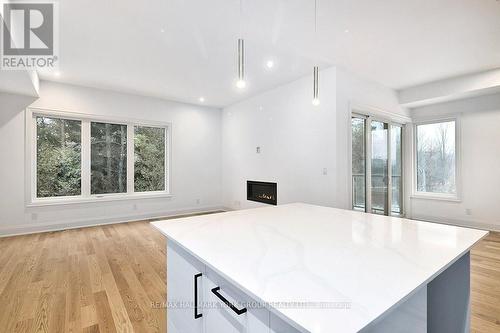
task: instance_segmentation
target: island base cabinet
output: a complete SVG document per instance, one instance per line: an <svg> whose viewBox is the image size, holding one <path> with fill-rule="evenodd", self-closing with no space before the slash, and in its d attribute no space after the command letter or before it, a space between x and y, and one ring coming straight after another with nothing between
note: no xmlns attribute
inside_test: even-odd
<svg viewBox="0 0 500 333"><path fill-rule="evenodd" d="M173 244L167 245L167 333L203 333L203 317L201 312L201 308L196 308L202 303L203 285L203 281L204 265L195 260L191 259L187 253Z"/></svg>
<svg viewBox="0 0 500 333"><path fill-rule="evenodd" d="M270 313L270 333L299 333L301 332L297 330L282 320L273 313Z"/></svg>
<svg viewBox="0 0 500 333"><path fill-rule="evenodd" d="M216 283L207 277L204 282L204 298L209 308L204 309L205 333L270 333L269 322L269 311L266 309L250 308L252 301L219 278ZM234 308L226 305L224 300L231 303Z"/></svg>
<svg viewBox="0 0 500 333"><path fill-rule="evenodd" d="M266 308L262 307L242 291L178 246L169 242L167 248L167 333L298 333L299 331L292 327ZM412 295L359 332L366 333L464 333L470 330L469 316L470 312L470 254L466 253L428 284L415 291Z"/></svg>

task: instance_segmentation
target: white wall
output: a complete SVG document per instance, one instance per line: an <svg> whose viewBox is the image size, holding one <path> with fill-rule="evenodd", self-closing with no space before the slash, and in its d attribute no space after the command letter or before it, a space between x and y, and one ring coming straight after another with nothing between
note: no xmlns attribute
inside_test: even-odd
<svg viewBox="0 0 500 333"><path fill-rule="evenodd" d="M366 114L378 115L388 119L397 120L402 122L410 120L408 110L401 108L396 92L375 82L368 81L352 73L338 67L337 72L337 125L336 129L337 141L337 154L338 158L337 177L338 181L336 185L337 191L337 206L346 209L350 209L350 190L351 182L350 180L351 160L349 156L351 151L351 111Z"/></svg>
<svg viewBox="0 0 500 333"><path fill-rule="evenodd" d="M412 218L485 228L493 230L500 230L500 94L496 94L433 105L412 110L412 118L417 119L448 115L460 115L461 122L462 170L462 189L461 202L452 202L411 198L410 214ZM470 209L470 216L465 210Z"/></svg>
<svg viewBox="0 0 500 333"><path fill-rule="evenodd" d="M320 94L321 104L315 108L312 104L312 79L307 77L274 89L224 109L223 114L222 138L223 146L223 201L226 206L234 209L253 207L261 205L246 200L246 180L272 181L278 183L278 203L286 203L299 201L327 205L332 205L335 201L335 167L336 143L335 129L336 123L335 108L336 70L333 68L320 73ZM261 146L261 154L256 153L256 146ZM323 176L323 168L327 168L328 174Z"/></svg>
<svg viewBox="0 0 500 333"><path fill-rule="evenodd" d="M171 179L172 198L162 198L65 205L45 207L26 208L24 192L24 169L25 165L24 146L25 116L23 110L29 102L19 103L13 95L2 95L0 99L0 149L2 156L0 179L0 234L20 233L30 231L56 229L98 223L115 222L199 210L205 210L221 207L221 110L150 98L88 88L45 82L41 82L40 98L31 105L35 107L101 115L170 122L172 123L172 156Z"/></svg>
<svg viewBox="0 0 500 333"><path fill-rule="evenodd" d="M320 106L316 107L312 106L312 77L306 77L263 93L224 109L222 119L223 167L223 204L233 209L253 207L261 205L246 200L246 180L274 181L278 183L278 203L304 202L322 205L349 208L349 185L348 176L350 165L348 158L350 130L350 106L354 104L406 115L405 111L400 109L397 102L396 93L392 90L362 79L340 68L329 68L320 72ZM261 146L261 154L256 153L256 146ZM323 174L323 168L327 168L327 175Z"/></svg>
<svg viewBox="0 0 500 333"><path fill-rule="evenodd" d="M35 97L30 97L12 94L0 93L0 150L2 157L0 164L0 236L2 233L2 228L9 224L22 224L26 222L23 212L24 194L24 123L23 110L35 100Z"/></svg>

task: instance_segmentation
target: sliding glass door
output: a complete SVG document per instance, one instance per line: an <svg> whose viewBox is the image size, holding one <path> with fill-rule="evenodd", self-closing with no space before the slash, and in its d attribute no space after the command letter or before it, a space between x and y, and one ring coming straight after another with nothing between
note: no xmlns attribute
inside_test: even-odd
<svg viewBox="0 0 500 333"><path fill-rule="evenodd" d="M352 209L384 215L394 215L398 216L403 214L402 201L403 190L402 185L402 142L403 126L380 120L368 116L354 115L352 121Z"/></svg>
<svg viewBox="0 0 500 333"><path fill-rule="evenodd" d="M403 128L401 125L393 124L390 131L391 135L390 145L391 149L391 168L390 166L391 174L391 215L403 215L403 172L402 168L403 164L402 144Z"/></svg>
<svg viewBox="0 0 500 333"><path fill-rule="evenodd" d="M388 207L388 130L389 124L377 121L371 121L371 212L373 213L387 215Z"/></svg>
<svg viewBox="0 0 500 333"><path fill-rule="evenodd" d="M352 208L355 210L366 211L366 147L365 149L366 141L366 119L353 117L352 120Z"/></svg>

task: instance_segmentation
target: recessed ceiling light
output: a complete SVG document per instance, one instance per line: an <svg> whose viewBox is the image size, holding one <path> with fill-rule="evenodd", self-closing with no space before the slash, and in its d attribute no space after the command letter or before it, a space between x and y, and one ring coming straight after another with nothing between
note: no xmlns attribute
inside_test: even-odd
<svg viewBox="0 0 500 333"><path fill-rule="evenodd" d="M203 103L205 100L205 98L204 97L200 97L199 100L199 102Z"/></svg>
<svg viewBox="0 0 500 333"><path fill-rule="evenodd" d="M54 72L54 74L55 77L60 77L61 75L62 74L58 71Z"/></svg>
<svg viewBox="0 0 500 333"><path fill-rule="evenodd" d="M159 31L162 33L166 32L165 31L165 29L163 28Z"/></svg>
<svg viewBox="0 0 500 333"><path fill-rule="evenodd" d="M344 30L345 33L349 33L349 30L347 29Z"/></svg>
<svg viewBox="0 0 500 333"><path fill-rule="evenodd" d="M273 60L269 60L266 62L266 66L268 69L272 69L274 66L274 62Z"/></svg>

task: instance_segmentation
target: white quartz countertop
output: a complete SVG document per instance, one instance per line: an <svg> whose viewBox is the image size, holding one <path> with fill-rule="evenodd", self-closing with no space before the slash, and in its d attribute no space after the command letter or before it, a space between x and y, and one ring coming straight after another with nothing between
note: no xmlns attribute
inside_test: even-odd
<svg viewBox="0 0 500 333"><path fill-rule="evenodd" d="M457 259L464 254L480 239L487 235L485 231L369 214L344 210L297 203L156 222L151 223L165 235L256 300L273 304L271 311L301 331L315 333L338 332L358 332L431 280ZM291 306L290 302L300 302L298 306Z"/></svg>

